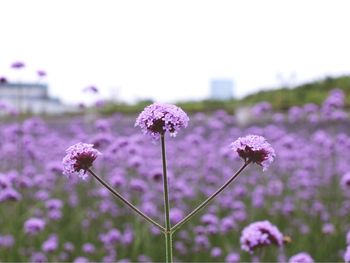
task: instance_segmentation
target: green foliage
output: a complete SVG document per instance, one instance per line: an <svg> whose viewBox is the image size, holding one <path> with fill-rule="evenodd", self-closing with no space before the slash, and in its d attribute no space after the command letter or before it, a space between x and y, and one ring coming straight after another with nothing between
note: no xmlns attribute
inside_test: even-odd
<svg viewBox="0 0 350 263"><path fill-rule="evenodd" d="M270 102L274 109L282 110L287 109L295 105L303 105L309 103L314 103L320 105L324 100L327 96L330 90L337 88L342 89L346 95L350 95L350 76L343 76L335 78L328 77L324 79L304 84L291 89L286 88L282 88L274 90L261 91L257 93L248 96L241 100L241 103L247 105L252 105L259 102L264 101ZM349 104L350 102L349 98L347 98L347 104Z"/></svg>
<svg viewBox="0 0 350 263"><path fill-rule="evenodd" d="M224 110L231 113L234 111L237 106L250 106L262 101L266 101L270 103L275 110L285 110L295 105L303 105L309 103L321 104L327 96L330 90L334 88L342 89L347 95L350 94L350 76L341 76L339 77L327 77L323 79L304 84L293 88L282 87L278 89L260 91L251 95L247 96L240 100L212 100L210 99L194 101L186 101L175 103L187 113L205 112L206 113L218 110ZM133 104L129 104L120 102L116 103L109 103L103 108L98 111L103 114L112 114L116 112L127 114L136 114L142 111L144 107L152 103L152 100L144 100ZM350 105L350 98L347 98L347 105Z"/></svg>

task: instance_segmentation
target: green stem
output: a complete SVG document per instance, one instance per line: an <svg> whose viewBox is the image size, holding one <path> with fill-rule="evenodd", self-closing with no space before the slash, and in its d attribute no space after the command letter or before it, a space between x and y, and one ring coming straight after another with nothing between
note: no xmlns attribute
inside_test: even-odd
<svg viewBox="0 0 350 263"><path fill-rule="evenodd" d="M138 214L142 217L147 221L152 224L163 232L165 232L165 231L164 227L159 224L145 214L132 204L119 193L113 189L110 185L101 178L90 169L88 169L88 172L96 179L105 187L115 196L121 200L121 201Z"/></svg>
<svg viewBox="0 0 350 263"><path fill-rule="evenodd" d="M195 209L183 219L174 226L171 229L172 234L173 233L189 220L192 217L196 214L203 208L208 205L209 202L211 201L225 189L228 185L232 183L237 176L247 167L250 162L245 162L243 166L223 185L215 192L210 196Z"/></svg>
<svg viewBox="0 0 350 263"><path fill-rule="evenodd" d="M173 262L172 253L172 236L170 220L169 211L170 210L169 205L168 184L167 171L166 160L165 143L165 139L164 134L165 133L161 134L161 145L162 155L163 175L164 195L165 216L166 227L165 232L166 253L166 262Z"/></svg>

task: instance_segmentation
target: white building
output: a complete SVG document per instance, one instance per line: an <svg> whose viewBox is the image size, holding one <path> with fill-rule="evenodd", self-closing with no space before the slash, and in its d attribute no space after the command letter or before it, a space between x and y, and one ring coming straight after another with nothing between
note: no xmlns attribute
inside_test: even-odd
<svg viewBox="0 0 350 263"><path fill-rule="evenodd" d="M229 79L215 79L211 81L210 86L210 97L211 99L220 100L225 100L232 99L233 97L233 91L234 85L233 80Z"/></svg>
<svg viewBox="0 0 350 263"><path fill-rule="evenodd" d="M72 110L63 105L58 98L53 98L48 95L48 87L46 84L32 83L0 83L0 101L2 105L8 105L8 107L18 112L25 113L29 113L38 114L40 113L57 114L65 112Z"/></svg>

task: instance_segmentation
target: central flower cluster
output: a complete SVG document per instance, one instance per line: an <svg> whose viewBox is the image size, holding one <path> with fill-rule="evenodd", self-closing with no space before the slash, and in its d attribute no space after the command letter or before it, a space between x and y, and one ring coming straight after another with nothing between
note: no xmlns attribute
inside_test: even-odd
<svg viewBox="0 0 350 263"><path fill-rule="evenodd" d="M174 105L166 104L155 103L146 107L140 114L136 120L135 126L139 126L142 130L144 134L148 134L157 139L168 131L171 136L175 137L178 131L182 128L187 127L189 119L186 113L180 108Z"/></svg>

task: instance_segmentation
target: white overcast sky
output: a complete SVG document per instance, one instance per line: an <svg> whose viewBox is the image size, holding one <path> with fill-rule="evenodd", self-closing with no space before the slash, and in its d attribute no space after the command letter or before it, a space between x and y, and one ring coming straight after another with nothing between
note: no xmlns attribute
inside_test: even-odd
<svg viewBox="0 0 350 263"><path fill-rule="evenodd" d="M235 83L235 95L239 97L263 88L273 88L282 83L298 83L321 78L327 75L335 76L350 73L350 1L313 1L309 0L273 1L178 0L174 1L158 0L126 1L51 0L0 0L0 75L10 79L35 80L37 68L47 70L51 94L71 103L83 100L84 95L81 91L85 86L96 85L104 98L113 96L130 101L137 99L150 98L160 101L171 102L186 99L198 99L209 96L209 81L214 78L232 78ZM21 72L8 69L13 61L23 61L28 66Z"/></svg>

